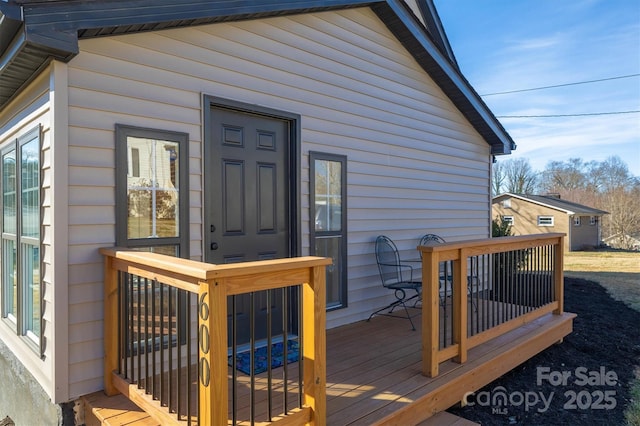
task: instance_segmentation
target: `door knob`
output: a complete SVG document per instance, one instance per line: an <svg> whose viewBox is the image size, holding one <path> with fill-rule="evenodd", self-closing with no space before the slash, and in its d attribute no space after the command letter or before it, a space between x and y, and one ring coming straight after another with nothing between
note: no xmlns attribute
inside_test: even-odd
<svg viewBox="0 0 640 426"><path fill-rule="evenodd" d="M219 246L218 243L214 242L212 242L210 247L212 251L213 250L217 250Z"/></svg>

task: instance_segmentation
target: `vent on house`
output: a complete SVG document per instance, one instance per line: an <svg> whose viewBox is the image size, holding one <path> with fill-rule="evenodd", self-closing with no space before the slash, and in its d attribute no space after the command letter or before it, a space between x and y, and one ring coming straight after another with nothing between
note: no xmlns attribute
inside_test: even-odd
<svg viewBox="0 0 640 426"><path fill-rule="evenodd" d="M538 226L554 226L554 217L552 216L538 216L538 218L537 222Z"/></svg>

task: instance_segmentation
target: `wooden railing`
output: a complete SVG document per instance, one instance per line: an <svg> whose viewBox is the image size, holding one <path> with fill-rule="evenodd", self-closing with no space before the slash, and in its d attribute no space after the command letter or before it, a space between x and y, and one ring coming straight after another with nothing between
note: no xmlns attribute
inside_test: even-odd
<svg viewBox="0 0 640 426"><path fill-rule="evenodd" d="M325 268L332 260L318 257L305 257L222 265L214 265L151 253L114 248L100 250L105 258L104 340L105 356L104 385L107 396L121 393L143 408L161 424L183 424L218 425L235 424L236 413L229 410L236 384L230 384L230 377L236 378L235 368L230 373L229 360L236 357L229 355L228 316L228 303L234 296L297 287L300 313L298 338L301 364L300 375L300 405L293 410L285 406L282 413L272 416L270 407L267 423L276 424L279 420L289 424L326 424L326 407ZM250 375L252 394L257 378L252 368ZM254 423L252 407L249 423ZM271 369L269 369L269 386L271 386Z"/></svg>
<svg viewBox="0 0 640 426"><path fill-rule="evenodd" d="M549 313L558 314L563 313L563 244L564 234L542 234L456 242L417 247L422 253L423 300L422 309L423 351L423 374L429 377L437 376L441 362L451 359L459 363L466 362L468 350Z"/></svg>

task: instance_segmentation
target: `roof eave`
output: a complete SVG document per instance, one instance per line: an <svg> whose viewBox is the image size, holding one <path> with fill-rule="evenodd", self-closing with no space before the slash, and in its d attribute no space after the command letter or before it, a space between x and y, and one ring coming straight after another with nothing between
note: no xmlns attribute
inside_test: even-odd
<svg viewBox="0 0 640 426"><path fill-rule="evenodd" d="M506 197L507 196L520 199L525 201L552 209L561 211L569 215L581 215L600 216L611 213L598 209L592 208L587 206L579 205L576 202L576 207L582 207L582 209L568 209L568 208L551 204L519 194L511 193L508 192L497 195L492 198L492 202L496 202L500 198Z"/></svg>
<svg viewBox="0 0 640 426"><path fill-rule="evenodd" d="M403 0L309 0L267 0L248 2L214 2L202 0L194 0L191 7L186 9L172 2L157 0L139 0L134 3L122 0L122 4L136 8L147 13L130 14L130 10L114 7L118 1L102 2L37 2L32 3L16 0L0 1L0 13L10 17L11 24L5 31L15 30L16 18L22 24L15 37L12 49L7 49L0 59L0 109L53 58L67 62L77 54L79 33L86 30L90 36L107 35L103 30L131 32L204 23L246 19L354 7L369 6L396 36L423 68L437 83L472 125L491 147L491 154L496 155L508 154L515 149L515 143L487 106L460 72L454 60L435 43L422 23L418 21ZM442 32L438 34L446 43L446 35Z"/></svg>
<svg viewBox="0 0 640 426"><path fill-rule="evenodd" d="M510 154L516 148L516 144L482 99L463 76L454 64L447 58L430 38L421 24L415 19L402 0L388 0L377 4L371 7L388 27L413 55L420 64L440 86L445 93L473 126L483 137L491 147L491 154L496 155Z"/></svg>

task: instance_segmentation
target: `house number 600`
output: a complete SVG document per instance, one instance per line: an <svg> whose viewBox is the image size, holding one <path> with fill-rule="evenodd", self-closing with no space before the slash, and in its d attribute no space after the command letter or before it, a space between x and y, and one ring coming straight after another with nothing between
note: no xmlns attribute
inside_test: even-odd
<svg viewBox="0 0 640 426"><path fill-rule="evenodd" d="M208 293L206 292L200 295L198 306L198 309L200 320L204 322L199 326L199 343L200 349L203 354L200 358L199 363L199 373L201 384L206 387L208 387L210 383L210 366L206 356L204 356L210 352L209 330L207 324L203 321L207 321L209 317L209 307L205 300Z"/></svg>

